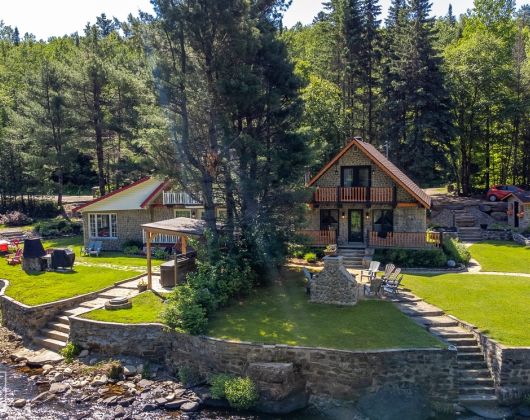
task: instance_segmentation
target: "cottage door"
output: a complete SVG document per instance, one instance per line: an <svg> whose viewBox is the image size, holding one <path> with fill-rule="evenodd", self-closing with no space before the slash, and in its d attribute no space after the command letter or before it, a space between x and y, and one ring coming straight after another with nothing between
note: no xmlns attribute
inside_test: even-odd
<svg viewBox="0 0 530 420"><path fill-rule="evenodd" d="M517 228L519 227L519 219L518 215L519 211L519 202L515 201L514 204L513 211L514 223L514 227Z"/></svg>
<svg viewBox="0 0 530 420"><path fill-rule="evenodd" d="M361 210L349 210L348 237L349 242L364 242L363 229L363 219L362 215L363 211Z"/></svg>

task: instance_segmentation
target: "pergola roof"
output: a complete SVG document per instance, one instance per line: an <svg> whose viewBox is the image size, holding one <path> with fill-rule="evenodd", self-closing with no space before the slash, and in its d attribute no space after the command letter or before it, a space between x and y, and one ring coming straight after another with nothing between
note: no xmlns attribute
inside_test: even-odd
<svg viewBox="0 0 530 420"><path fill-rule="evenodd" d="M183 217L177 217L179 218L170 219L146 224L142 224L142 228L149 232L154 233L179 236L178 235L193 237L199 237L204 235L206 228L206 221Z"/></svg>

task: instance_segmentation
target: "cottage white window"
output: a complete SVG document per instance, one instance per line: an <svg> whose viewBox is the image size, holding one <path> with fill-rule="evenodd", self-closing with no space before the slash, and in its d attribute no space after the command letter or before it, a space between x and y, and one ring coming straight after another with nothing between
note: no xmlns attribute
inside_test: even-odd
<svg viewBox="0 0 530 420"><path fill-rule="evenodd" d="M89 214L89 233L91 238L117 238L117 218L116 214Z"/></svg>
<svg viewBox="0 0 530 420"><path fill-rule="evenodd" d="M182 217L191 218L191 210L187 209L176 209L175 212L175 218Z"/></svg>

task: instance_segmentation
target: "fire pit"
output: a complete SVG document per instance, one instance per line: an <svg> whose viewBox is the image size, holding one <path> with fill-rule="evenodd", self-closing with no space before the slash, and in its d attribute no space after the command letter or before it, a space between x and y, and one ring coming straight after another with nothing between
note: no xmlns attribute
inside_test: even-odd
<svg viewBox="0 0 530 420"><path fill-rule="evenodd" d="M105 309L109 310L124 309L128 309L132 307L132 304L130 300L126 297L119 297L117 298L111 299L105 303Z"/></svg>
<svg viewBox="0 0 530 420"><path fill-rule="evenodd" d="M42 272L45 267L45 263L41 258L46 254L40 239L36 238L37 239L25 239L24 242L22 265L23 270L28 273L35 273Z"/></svg>

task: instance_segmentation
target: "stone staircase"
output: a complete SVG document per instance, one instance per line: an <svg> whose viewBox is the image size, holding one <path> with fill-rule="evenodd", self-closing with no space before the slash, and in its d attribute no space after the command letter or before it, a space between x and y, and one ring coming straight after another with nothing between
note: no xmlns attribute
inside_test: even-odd
<svg viewBox="0 0 530 420"><path fill-rule="evenodd" d="M474 215L467 212L468 211L462 210L459 210L455 211L455 222L457 227L475 227L477 223Z"/></svg>
<svg viewBox="0 0 530 420"><path fill-rule="evenodd" d="M338 249L338 255L343 257L344 266L348 269L363 269L363 260L365 253L365 248L346 248L342 247Z"/></svg>
<svg viewBox="0 0 530 420"><path fill-rule="evenodd" d="M448 316L440 309L407 292L402 293L397 303L400 310L435 335L456 347L457 353L459 392L459 402L463 405L467 404L484 403L496 404L497 400L493 380L481 350L473 334L460 326L454 318Z"/></svg>
<svg viewBox="0 0 530 420"><path fill-rule="evenodd" d="M459 227L458 230L458 235L461 242L474 242L481 241L482 239L482 231L480 227Z"/></svg>
<svg viewBox="0 0 530 420"><path fill-rule="evenodd" d="M46 349L58 352L65 347L68 341L70 330L70 325L69 316L77 316L86 313L95 309L102 308L108 300L119 297L131 297L137 294L136 281L132 281L118 286L105 292L100 293L96 297L83 302L76 307L62 312L49 321L40 332L33 340L35 344Z"/></svg>

